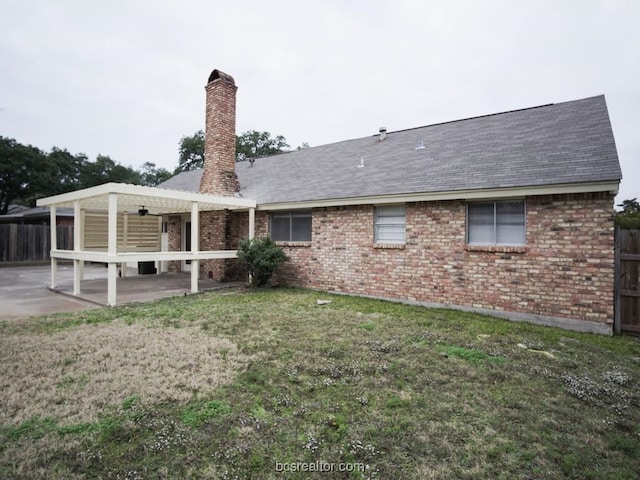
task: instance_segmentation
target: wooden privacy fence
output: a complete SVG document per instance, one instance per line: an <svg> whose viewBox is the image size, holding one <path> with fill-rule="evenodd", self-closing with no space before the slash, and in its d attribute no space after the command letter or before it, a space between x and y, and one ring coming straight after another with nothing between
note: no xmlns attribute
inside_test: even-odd
<svg viewBox="0 0 640 480"><path fill-rule="evenodd" d="M640 293L639 278L640 256L640 230L625 230L616 228L616 278L616 300L615 307L616 323L616 333L624 332L636 334L640 334Z"/></svg>
<svg viewBox="0 0 640 480"><path fill-rule="evenodd" d="M0 262L21 262L44 261L49 260L51 247L50 242L50 225L0 224ZM73 226L57 226L57 248L62 249L73 249Z"/></svg>

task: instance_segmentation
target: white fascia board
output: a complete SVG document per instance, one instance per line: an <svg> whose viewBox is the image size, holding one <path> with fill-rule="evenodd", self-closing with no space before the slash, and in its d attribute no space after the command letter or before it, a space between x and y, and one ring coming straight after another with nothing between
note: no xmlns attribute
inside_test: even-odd
<svg viewBox="0 0 640 480"><path fill-rule="evenodd" d="M197 202L201 204L221 208L236 209L255 208L256 204L255 200L233 197L216 196L212 195L151 187L118 183L106 183L106 184L44 198L37 200L37 206L57 205L71 203L77 200L83 200L102 196L106 196L110 193L139 196L143 197L167 199L188 202Z"/></svg>
<svg viewBox="0 0 640 480"><path fill-rule="evenodd" d="M77 200L81 200L108 194L110 190L106 187L113 185L119 185L114 183L109 183L97 186L75 191L37 199L36 204L38 206L58 205L65 203L71 203Z"/></svg>
<svg viewBox="0 0 640 480"><path fill-rule="evenodd" d="M514 198L520 197L559 194L598 192L608 192L612 194L617 194L619 186L619 181L611 181L607 182L597 182L578 184L565 184L541 186L484 189L404 194L316 200L310 201L273 203L267 204L259 204L256 209L269 211L280 210L307 209L311 208L362 205L375 205L452 200L468 200Z"/></svg>

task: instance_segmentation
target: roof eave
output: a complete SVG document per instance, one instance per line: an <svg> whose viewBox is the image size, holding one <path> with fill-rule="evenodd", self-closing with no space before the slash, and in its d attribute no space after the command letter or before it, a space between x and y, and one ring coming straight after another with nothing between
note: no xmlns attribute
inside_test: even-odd
<svg viewBox="0 0 640 480"><path fill-rule="evenodd" d="M291 202L261 203L257 205L257 210L285 210L358 205L378 205L400 203L454 200L470 200L493 199L572 193L603 192L608 192L614 195L618 193L619 180L609 180L611 181L534 186L497 188L415 193L344 198L337 198Z"/></svg>

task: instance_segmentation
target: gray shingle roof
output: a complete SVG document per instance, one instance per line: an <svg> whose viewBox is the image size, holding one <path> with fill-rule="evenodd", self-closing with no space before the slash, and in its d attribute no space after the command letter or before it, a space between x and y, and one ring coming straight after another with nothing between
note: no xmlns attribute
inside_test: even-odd
<svg viewBox="0 0 640 480"><path fill-rule="evenodd" d="M254 199L260 204L402 194L511 187L522 187L621 180L621 172L604 96L596 97L438 124L389 133L382 142L377 135L300 150L256 160L252 167L248 161L235 164L243 197ZM198 191L201 171L181 172L160 187Z"/></svg>

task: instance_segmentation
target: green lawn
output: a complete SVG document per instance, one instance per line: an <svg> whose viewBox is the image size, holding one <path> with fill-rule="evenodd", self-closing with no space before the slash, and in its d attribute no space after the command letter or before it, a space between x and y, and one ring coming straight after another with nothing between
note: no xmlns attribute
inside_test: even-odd
<svg viewBox="0 0 640 480"><path fill-rule="evenodd" d="M303 290L277 289L253 292L235 291L203 294L145 304L0 323L0 478L109 479L209 478L216 479L325 478L444 479L638 478L640 471L640 344L632 337L613 338L540 327L450 310L437 310ZM332 301L318 306L317 299Z"/></svg>

